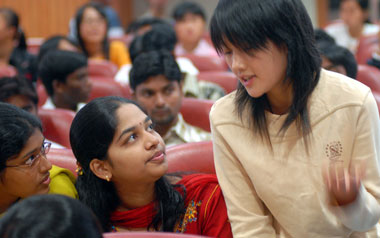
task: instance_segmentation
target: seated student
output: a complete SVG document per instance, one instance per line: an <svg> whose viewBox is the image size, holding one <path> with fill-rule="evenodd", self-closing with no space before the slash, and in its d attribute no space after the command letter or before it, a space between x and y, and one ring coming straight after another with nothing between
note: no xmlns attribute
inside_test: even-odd
<svg viewBox="0 0 380 238"><path fill-rule="evenodd" d="M87 59L83 54L75 52L55 50L45 55L39 65L39 75L49 96L46 102L41 108L50 109L61 108L71 110L75 112L79 110L89 98L92 87L92 85L88 77Z"/></svg>
<svg viewBox="0 0 380 238"><path fill-rule="evenodd" d="M14 77L0 77L0 102L8 103L16 106L38 117L37 110L38 112L38 97L36 92L34 88L30 82L20 76L16 76ZM63 146L54 142L50 141L46 139L46 141L50 142L52 148L64 148Z"/></svg>
<svg viewBox="0 0 380 238"><path fill-rule="evenodd" d="M158 24L163 24L167 23L163 20L158 18L150 17L152 18L141 18L136 20L129 24L126 30L126 34L130 35L134 36L133 37L142 35L151 30L153 25Z"/></svg>
<svg viewBox="0 0 380 238"><path fill-rule="evenodd" d="M19 26L19 18L15 11L9 8L0 8L0 25L1 29L0 38L0 64L9 64L15 67L19 73L29 80L33 82L37 81L37 72L36 57L27 51L26 38L23 32Z"/></svg>
<svg viewBox="0 0 380 238"><path fill-rule="evenodd" d="M37 194L56 193L66 195L72 197L77 197L77 192L74 185L75 179L72 173L68 170L54 166L45 158L50 148L50 143L45 141L42 132L42 125L38 118L31 114L13 105L6 103L0 103L0 201L0 214L5 212L10 206L19 200Z"/></svg>
<svg viewBox="0 0 380 238"><path fill-rule="evenodd" d="M61 50L78 52L79 50L75 44L68 38L64 36L59 35L55 35L50 37L44 41L44 43L40 46L38 56L38 62L42 62L41 61L44 55L46 55L49 51L54 50Z"/></svg>
<svg viewBox="0 0 380 238"><path fill-rule="evenodd" d="M105 231L120 231L124 230L137 231L154 231L175 232L225 238L232 237L231 230L226 211L225 203L215 175L206 174L176 175L165 175L168 167L165 152L165 145L161 137L154 129L152 121L135 102L119 97L106 97L94 99L75 115L70 132L70 138L72 149L80 167L76 185L78 190L80 200L92 209L99 219Z"/></svg>
<svg viewBox="0 0 380 238"><path fill-rule="evenodd" d="M140 36L135 37L130 46L130 54L132 62L140 53L152 51L165 50L170 51L174 56L174 49L177 39L173 27L168 24L153 24L151 30ZM220 86L216 84L204 81L198 81L197 76L199 72L195 67L190 60L184 57L176 57L176 61L184 75L183 91L186 97L194 97L204 99L216 100L225 95L225 91ZM122 68L115 77L115 80L124 85L129 84L129 73L131 66L127 65Z"/></svg>
<svg viewBox="0 0 380 238"><path fill-rule="evenodd" d="M180 144L190 142L195 142L209 140L211 139L211 135L199 128L190 125L185 122L180 112L183 96L182 86L183 82L180 70L173 56L168 51L152 51L147 53L143 53L136 57L133 63L133 66L130 73L132 94L135 101L144 108L147 113L156 125L156 129L163 139L167 146Z"/></svg>
<svg viewBox="0 0 380 238"><path fill-rule="evenodd" d="M175 54L178 55L189 54L187 53L203 56L213 56L218 57L218 55L213 47L203 38L206 28L206 16L204 11L200 5L194 2L182 2L175 7L173 11L172 16L175 20L175 29L178 40L175 50Z"/></svg>
<svg viewBox="0 0 380 238"><path fill-rule="evenodd" d="M317 42L317 47L322 57L322 68L332 71L340 73L354 79L356 79L358 68L357 63L355 57L348 49L326 41Z"/></svg>
<svg viewBox="0 0 380 238"><path fill-rule="evenodd" d="M87 57L91 59L96 59L109 60L120 68L122 66L126 64L131 64L128 51L124 43L120 41L114 41L110 42L107 36L108 26L107 18L102 5L95 2L89 2L84 5L77 11L75 19L76 25L76 37L80 48Z"/></svg>
<svg viewBox="0 0 380 238"><path fill-rule="evenodd" d="M84 205L79 201L66 196L58 195L36 195L19 202L7 210L6 214L0 218L0 237L13 238L25 237L32 238L54 237L55 238L102 238L102 230L98 221L92 212Z"/></svg>
<svg viewBox="0 0 380 238"><path fill-rule="evenodd" d="M367 64L378 68L380 69L380 48L378 48L378 50L372 53L372 57L368 60ZM380 31L378 35L379 41L378 39L379 45L380 47Z"/></svg>

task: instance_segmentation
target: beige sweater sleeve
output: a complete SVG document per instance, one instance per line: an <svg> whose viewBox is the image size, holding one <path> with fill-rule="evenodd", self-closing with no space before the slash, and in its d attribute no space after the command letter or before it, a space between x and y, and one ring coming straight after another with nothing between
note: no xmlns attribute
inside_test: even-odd
<svg viewBox="0 0 380 238"><path fill-rule="evenodd" d="M212 115L212 110L211 112L211 127L213 138L213 144L216 173L224 195L234 238L243 238L250 237L261 238L276 237L275 231L272 225L273 223L273 217L257 195L253 185L244 169L235 155L220 133L219 128L213 124Z"/></svg>
<svg viewBox="0 0 380 238"><path fill-rule="evenodd" d="M344 225L354 231L364 232L373 227L380 220L380 193L380 143L379 112L373 95L370 92L365 99L358 119L355 133L351 159L351 166L362 164L365 166L365 177L363 178L359 196L354 203L345 206L340 209L337 209L337 214Z"/></svg>

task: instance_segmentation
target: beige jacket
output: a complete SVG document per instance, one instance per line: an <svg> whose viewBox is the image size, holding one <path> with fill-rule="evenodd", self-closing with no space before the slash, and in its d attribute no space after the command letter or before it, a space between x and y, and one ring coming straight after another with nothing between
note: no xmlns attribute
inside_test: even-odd
<svg viewBox="0 0 380 238"><path fill-rule="evenodd" d="M312 129L309 154L307 154L302 138L298 135L294 122L282 137L277 134L287 115L266 114L273 150L249 129L247 121L241 122L234 111L234 93L228 95L216 102L211 111L210 116L214 145L215 168L226 202L233 232L235 238L288 237L324 237L377 237L374 226L380 218L380 160L379 113L374 99L369 88L358 82L338 74L322 70L320 80L309 101L309 110ZM339 210L330 206L327 190L322 175L322 166L327 163L343 163L346 167L358 161L363 161L367 164L366 176L358 199L353 203ZM250 117L246 113L243 118ZM366 233L362 231L373 229Z"/></svg>

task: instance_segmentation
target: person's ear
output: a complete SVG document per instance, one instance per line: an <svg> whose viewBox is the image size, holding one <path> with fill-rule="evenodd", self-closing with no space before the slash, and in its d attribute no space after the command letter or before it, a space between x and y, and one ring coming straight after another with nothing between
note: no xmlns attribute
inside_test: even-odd
<svg viewBox="0 0 380 238"><path fill-rule="evenodd" d="M130 89L132 100L136 101L136 94L135 90L131 89Z"/></svg>
<svg viewBox="0 0 380 238"><path fill-rule="evenodd" d="M61 93L65 90L64 89L65 84L62 82L58 80L53 80L52 85L54 93Z"/></svg>
<svg viewBox="0 0 380 238"><path fill-rule="evenodd" d="M112 173L110 164L106 161L101 160L96 158L92 159L89 166L91 171L99 178L105 180L109 182L110 181L112 177Z"/></svg>

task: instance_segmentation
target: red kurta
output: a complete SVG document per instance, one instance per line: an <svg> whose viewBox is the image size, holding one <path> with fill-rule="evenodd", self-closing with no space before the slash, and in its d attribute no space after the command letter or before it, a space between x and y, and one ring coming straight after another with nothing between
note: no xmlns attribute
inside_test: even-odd
<svg viewBox="0 0 380 238"><path fill-rule="evenodd" d="M228 220L225 202L220 188L215 175L203 174L193 174L184 176L177 184L182 184L186 189L185 207L186 211L180 222L175 226L174 232L189 234L194 234L215 237L224 237L228 238L232 236L230 224ZM147 227L156 213L154 203L153 201L152 203L140 208L127 211L115 211L111 216L111 222L116 226L127 228L140 228ZM179 192L183 193L182 188L177 188Z"/></svg>

